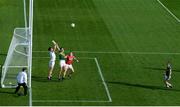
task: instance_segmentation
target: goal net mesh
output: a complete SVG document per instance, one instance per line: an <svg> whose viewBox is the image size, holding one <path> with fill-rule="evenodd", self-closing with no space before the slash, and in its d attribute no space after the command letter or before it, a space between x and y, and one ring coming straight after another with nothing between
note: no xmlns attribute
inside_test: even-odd
<svg viewBox="0 0 180 107"><path fill-rule="evenodd" d="M19 71L21 71L23 67L29 68L28 63L29 57L28 57L30 53L29 50L30 46L30 42L28 34L28 29L24 28L16 28L14 31L14 32L9 48L8 52L4 65L2 67L1 85L2 88L12 88L17 86L17 82L16 77Z"/></svg>

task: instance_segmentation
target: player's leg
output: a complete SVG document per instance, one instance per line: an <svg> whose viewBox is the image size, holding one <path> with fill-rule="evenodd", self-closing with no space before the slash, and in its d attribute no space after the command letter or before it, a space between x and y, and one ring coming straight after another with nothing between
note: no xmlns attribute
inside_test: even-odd
<svg viewBox="0 0 180 107"><path fill-rule="evenodd" d="M59 76L59 80L62 79L64 71L65 71L65 61L60 61L60 67Z"/></svg>
<svg viewBox="0 0 180 107"><path fill-rule="evenodd" d="M52 75L53 68L51 67L49 67L48 76L49 81L50 80Z"/></svg>
<svg viewBox="0 0 180 107"><path fill-rule="evenodd" d="M21 85L18 83L18 86L16 87L15 94L19 91Z"/></svg>
<svg viewBox="0 0 180 107"><path fill-rule="evenodd" d="M167 82L167 77L168 76L164 75L164 81L165 87L169 88L168 87Z"/></svg>
<svg viewBox="0 0 180 107"><path fill-rule="evenodd" d="M62 73L62 68L61 61L59 61L60 70L59 73L58 77L60 80Z"/></svg>
<svg viewBox="0 0 180 107"><path fill-rule="evenodd" d="M66 76L66 74L69 68L69 65L65 65L64 68L63 78L67 77Z"/></svg>
<svg viewBox="0 0 180 107"><path fill-rule="evenodd" d="M167 80L166 83L168 87L169 89L169 87L172 88L172 86L169 82L169 80Z"/></svg>
<svg viewBox="0 0 180 107"><path fill-rule="evenodd" d="M73 74L75 72L73 67L74 66L70 65L70 68Z"/></svg>
<svg viewBox="0 0 180 107"><path fill-rule="evenodd" d="M167 81L169 80L164 80L165 86L168 88L172 88L172 85Z"/></svg>
<svg viewBox="0 0 180 107"><path fill-rule="evenodd" d="M165 86L165 87L169 88L169 86L167 80L164 80Z"/></svg>
<svg viewBox="0 0 180 107"><path fill-rule="evenodd" d="M24 93L25 97L27 94L27 87L26 83L23 83Z"/></svg>
<svg viewBox="0 0 180 107"><path fill-rule="evenodd" d="M64 76L65 68L64 66L60 68L59 75L59 80L62 80Z"/></svg>
<svg viewBox="0 0 180 107"><path fill-rule="evenodd" d="M60 69L58 78L61 79L62 77L62 75L63 71L61 67Z"/></svg>
<svg viewBox="0 0 180 107"><path fill-rule="evenodd" d="M165 83L166 82L167 89L168 88L172 88L172 86L169 82L169 81L171 78L171 76L166 76L165 80L166 79Z"/></svg>
<svg viewBox="0 0 180 107"><path fill-rule="evenodd" d="M55 62L54 61L50 61L49 64L49 70L48 75L48 79L51 80L52 74L54 68Z"/></svg>
<svg viewBox="0 0 180 107"><path fill-rule="evenodd" d="M71 65L69 65L69 69L70 69L68 73L68 77L71 78L72 74L75 72L73 66Z"/></svg>

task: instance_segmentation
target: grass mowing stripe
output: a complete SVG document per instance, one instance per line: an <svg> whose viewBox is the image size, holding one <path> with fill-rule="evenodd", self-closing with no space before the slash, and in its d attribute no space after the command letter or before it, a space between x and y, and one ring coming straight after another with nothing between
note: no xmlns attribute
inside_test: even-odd
<svg viewBox="0 0 180 107"><path fill-rule="evenodd" d="M27 66L7 66L5 67L12 68L18 68L29 67Z"/></svg>
<svg viewBox="0 0 180 107"><path fill-rule="evenodd" d="M176 53L164 52L97 52L83 51L75 51L73 52L80 53L94 53L99 54L97 53L102 54L143 54L141 55L147 54L151 54L149 55L153 54L158 55L156 54L161 54L170 55L171 54L176 55L180 55L180 53Z"/></svg>
<svg viewBox="0 0 180 107"><path fill-rule="evenodd" d="M90 102L95 103L93 102L97 103L101 103L108 102L110 101L100 101L86 100L33 100L33 102L42 103L50 103L55 102L53 103L62 102L66 102L64 103L68 102L66 103L73 102L78 102L76 103L81 102Z"/></svg>
<svg viewBox="0 0 180 107"><path fill-rule="evenodd" d="M104 76L103 75L99 64L97 58L94 58L95 61L98 68L98 71L102 80L104 86L106 90L107 95L110 103L111 101L112 103L112 99L108 88L106 83L104 79Z"/></svg>
<svg viewBox="0 0 180 107"><path fill-rule="evenodd" d="M145 55L145 54L149 55L147 54L151 55L155 54L153 55L159 55L157 54L162 55L180 55L180 53L178 52L120 52L116 51L112 52L104 51L72 51L76 53L81 53L96 54L134 54ZM33 53L46 53L49 51L33 51Z"/></svg>
<svg viewBox="0 0 180 107"><path fill-rule="evenodd" d="M79 59L93 59L95 58L87 57L76 57ZM35 58L40 59L47 59L45 58L49 59L51 57L33 57L35 60Z"/></svg>
<svg viewBox="0 0 180 107"><path fill-rule="evenodd" d="M173 17L180 23L180 19L169 10L160 0L157 0L160 5Z"/></svg>

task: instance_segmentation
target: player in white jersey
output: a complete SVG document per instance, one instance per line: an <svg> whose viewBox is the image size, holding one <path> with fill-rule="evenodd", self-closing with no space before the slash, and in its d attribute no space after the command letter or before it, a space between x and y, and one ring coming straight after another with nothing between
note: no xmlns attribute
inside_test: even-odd
<svg viewBox="0 0 180 107"><path fill-rule="evenodd" d="M48 76L48 80L51 80L52 74L54 68L56 57L55 50L56 52L56 44L53 42L54 43L54 47L53 48L51 47L48 48L49 53L50 57L49 66Z"/></svg>

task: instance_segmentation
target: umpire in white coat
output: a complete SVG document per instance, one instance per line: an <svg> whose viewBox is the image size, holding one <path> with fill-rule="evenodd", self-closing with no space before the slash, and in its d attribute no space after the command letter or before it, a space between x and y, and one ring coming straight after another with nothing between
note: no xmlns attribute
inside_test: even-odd
<svg viewBox="0 0 180 107"><path fill-rule="evenodd" d="M22 85L24 89L24 94L26 97L27 93L27 77L26 68L23 68L21 72L18 73L17 78L18 86L16 88L15 93L17 93Z"/></svg>

